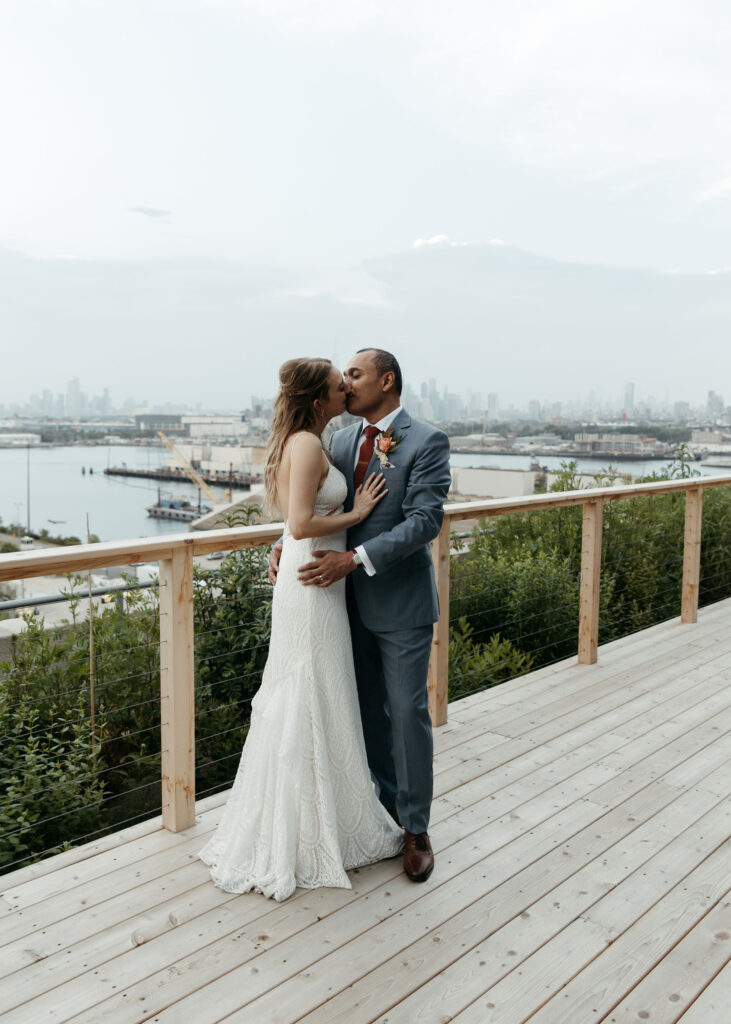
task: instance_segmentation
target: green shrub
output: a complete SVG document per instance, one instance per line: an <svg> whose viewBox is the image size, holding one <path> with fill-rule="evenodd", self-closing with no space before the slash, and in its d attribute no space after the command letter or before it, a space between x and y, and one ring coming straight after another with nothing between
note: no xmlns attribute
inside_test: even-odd
<svg viewBox="0 0 731 1024"><path fill-rule="evenodd" d="M486 643L474 642L472 628L463 616L450 629L449 662L449 700L457 700L476 691L480 691L529 672L532 666L532 657L517 650L509 641L501 639L500 634L493 634Z"/></svg>

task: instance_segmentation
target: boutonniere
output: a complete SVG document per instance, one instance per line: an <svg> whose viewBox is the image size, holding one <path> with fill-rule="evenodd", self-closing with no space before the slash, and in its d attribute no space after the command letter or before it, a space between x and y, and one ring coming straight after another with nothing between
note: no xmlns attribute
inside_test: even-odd
<svg viewBox="0 0 731 1024"><path fill-rule="evenodd" d="M398 446L402 439L402 435L395 435L391 427L377 435L375 441L375 448L377 456L383 469L394 468L392 464L389 460L389 456Z"/></svg>

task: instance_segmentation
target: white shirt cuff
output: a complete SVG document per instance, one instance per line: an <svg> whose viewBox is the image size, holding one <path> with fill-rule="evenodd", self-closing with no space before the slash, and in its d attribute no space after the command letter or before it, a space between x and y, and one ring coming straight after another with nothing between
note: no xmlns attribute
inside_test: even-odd
<svg viewBox="0 0 731 1024"><path fill-rule="evenodd" d="M363 545L360 545L355 548L356 553L362 558L363 566L368 576L373 576L377 574L367 554Z"/></svg>

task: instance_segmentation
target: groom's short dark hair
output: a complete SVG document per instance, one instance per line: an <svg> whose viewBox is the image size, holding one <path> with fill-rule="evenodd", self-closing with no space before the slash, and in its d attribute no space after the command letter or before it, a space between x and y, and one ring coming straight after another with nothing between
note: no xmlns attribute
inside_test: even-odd
<svg viewBox="0 0 731 1024"><path fill-rule="evenodd" d="M377 348L365 348L357 351L357 355L366 352L373 352L373 359L378 375L381 376L389 372L394 373L394 389L399 396L401 395L403 386L401 369L395 356L387 351Z"/></svg>

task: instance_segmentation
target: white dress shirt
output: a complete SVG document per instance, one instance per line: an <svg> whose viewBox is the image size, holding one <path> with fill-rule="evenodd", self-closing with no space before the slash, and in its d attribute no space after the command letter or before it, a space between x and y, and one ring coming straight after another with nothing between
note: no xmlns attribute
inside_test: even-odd
<svg viewBox="0 0 731 1024"><path fill-rule="evenodd" d="M371 424L370 421L364 418L362 424L361 431L356 448L354 467L358 464L360 450L367 426L375 426L382 432L388 429L402 410L402 406L400 405L376 423ZM361 558L363 563L363 567L369 576L374 576L376 572L367 554L363 545L359 545L355 550Z"/></svg>

